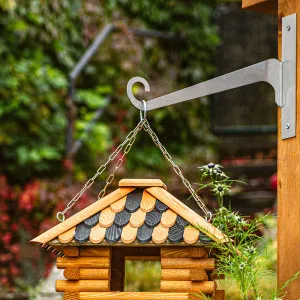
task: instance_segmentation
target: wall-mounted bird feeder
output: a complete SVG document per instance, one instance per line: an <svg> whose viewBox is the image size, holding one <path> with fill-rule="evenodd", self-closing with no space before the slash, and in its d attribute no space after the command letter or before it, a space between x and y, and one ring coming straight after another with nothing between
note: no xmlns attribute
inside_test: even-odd
<svg viewBox="0 0 300 300"><path fill-rule="evenodd" d="M56 285L56 291L64 293L64 300L111 299L119 300L126 299L153 300L157 299L172 300L200 299L193 294L201 292L208 295L212 295L215 299L224 299L224 291L218 291L214 279L215 261L211 254L211 245L213 241L224 242L224 234L168 192L163 182L159 180L126 179L120 181L118 189L32 240L31 242L41 244L44 248L57 254L57 267L64 270L65 280L57 280ZM160 292L124 292L125 260L155 260L161 262L161 271Z"/></svg>
<svg viewBox="0 0 300 300"><path fill-rule="evenodd" d="M169 299L193 299L195 292L202 291L206 294L213 294L216 299L224 299L224 292L218 292L210 273L215 267L212 258L208 257L207 247L210 240L222 242L224 238L222 233L166 191L164 184L160 181L126 180L120 182L120 188L31 241L39 244L59 254L57 264L59 268L65 268L66 281L57 281L57 290L64 292L64 299ZM151 90L148 82L139 76L130 80L127 87L127 92L132 104L145 113L148 111L262 81L269 83L275 89L275 102L279 108L278 123L278 272L279 285L283 283L294 275L300 268L299 248L300 242L300 190L299 186L300 176L300 132L299 125L300 103L297 99L300 82L300 69L296 59L300 54L300 43L297 43L297 17L300 13L300 0L243 0L243 8L270 13L279 13L279 60L271 59L190 87L144 102L137 100L132 93L132 87L135 82L143 83L146 91ZM124 259L137 256L142 257L154 257L161 261L162 272L161 289L160 293L123 293L124 281ZM299 277L287 288L287 299L295 300L300 298ZM146 125L146 131L150 129L142 118L140 126ZM259 106L259 99L254 99L253 105ZM86 189L93 182L94 177L86 185ZM198 269L197 275L192 269ZM189 227L190 224L200 229ZM157 143L155 135L151 135Z"/></svg>

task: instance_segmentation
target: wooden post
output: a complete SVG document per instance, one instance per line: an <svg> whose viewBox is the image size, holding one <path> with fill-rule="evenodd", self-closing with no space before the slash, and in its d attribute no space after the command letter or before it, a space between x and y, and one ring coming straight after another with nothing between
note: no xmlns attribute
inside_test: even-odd
<svg viewBox="0 0 300 300"><path fill-rule="evenodd" d="M300 216L300 149L300 101L299 97L300 91L300 64L297 60L297 89L296 93L297 97L296 106L296 137L291 139L282 140L280 126L278 132L278 264L278 284L281 285L298 271L300 271L300 228L299 224ZM279 38L278 42L279 48L279 60L282 56L281 41L281 20L284 16L297 13L297 59L300 60L300 4L299 0L278 0L279 26ZM295 300L300 298L300 278L288 286L287 291L286 299ZM281 124L280 108L278 114L278 124Z"/></svg>
<svg viewBox="0 0 300 300"><path fill-rule="evenodd" d="M300 124L300 101L299 97L300 93L300 39L297 39L297 100L296 109L297 113L296 118L296 137L284 140L281 139L281 114L280 107L278 110L278 285L280 286L297 272L300 271L300 213ZM282 17L297 13L297 37L300 37L300 0L278 0L278 7L277 1L271 0L243 0L243 8L250 9L259 8L259 10L268 13L272 13L276 7L279 21L278 30L278 44L279 60L282 56L281 42L282 30ZM286 299L292 300L296 300L300 298L300 277L288 286L287 291Z"/></svg>

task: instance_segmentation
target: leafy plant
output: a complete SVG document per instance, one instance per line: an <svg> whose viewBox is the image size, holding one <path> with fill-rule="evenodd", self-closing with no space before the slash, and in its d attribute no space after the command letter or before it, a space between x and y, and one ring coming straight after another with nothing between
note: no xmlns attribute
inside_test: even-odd
<svg viewBox="0 0 300 300"><path fill-rule="evenodd" d="M199 168L202 174L202 179L208 179L209 183L200 184L200 189L207 188L215 195L218 201L219 207L215 212L212 224L223 232L228 238L228 242L224 243L213 242L212 248L217 249L216 257L217 261L217 265L216 274L223 275L237 286L242 299L247 300L251 294L257 299L283 299L285 294L284 292L287 286L300 275L299 271L281 287L272 293L268 293L259 289L260 281L268 273L263 262L266 249L267 241L258 234L264 227L271 216L267 214L258 216L252 219L241 216L238 212L234 212L229 208L223 207L223 200L225 195L229 194L232 184L238 182L229 178L224 172L222 166L212 163Z"/></svg>

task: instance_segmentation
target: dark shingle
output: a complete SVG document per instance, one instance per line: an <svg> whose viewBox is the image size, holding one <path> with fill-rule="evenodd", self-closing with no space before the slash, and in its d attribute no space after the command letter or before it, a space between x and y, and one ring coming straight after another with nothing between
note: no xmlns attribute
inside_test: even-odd
<svg viewBox="0 0 300 300"><path fill-rule="evenodd" d="M100 212L98 213L97 213L85 220L84 221L84 225L87 227L91 228L95 226L99 221L100 214L102 212Z"/></svg>
<svg viewBox="0 0 300 300"><path fill-rule="evenodd" d="M121 228L127 225L129 222L131 215L131 213L130 213L124 209L123 211L119 212L115 215L114 222L114 223L117 227L121 227Z"/></svg>
<svg viewBox="0 0 300 300"><path fill-rule="evenodd" d="M107 228L106 231L105 238L108 243L115 243L120 240L122 231L122 228L118 227L114 224Z"/></svg>
<svg viewBox="0 0 300 300"><path fill-rule="evenodd" d="M168 206L165 205L165 204L158 200L156 200L155 206L156 210L162 213L168 210Z"/></svg>
<svg viewBox="0 0 300 300"><path fill-rule="evenodd" d="M150 212L147 213L145 219L145 225L150 228L153 228L159 224L161 220L162 215L163 214L155 209Z"/></svg>
<svg viewBox="0 0 300 300"><path fill-rule="evenodd" d="M128 212L132 213L138 210L140 206L141 200L142 200L143 190L141 189L136 189L131 193L127 195L126 201L125 208Z"/></svg>
<svg viewBox="0 0 300 300"><path fill-rule="evenodd" d="M184 219L180 216L178 214L176 221L177 226L181 228L185 228L188 224L189 226L189 222Z"/></svg>
<svg viewBox="0 0 300 300"><path fill-rule="evenodd" d="M91 229L91 228L85 226L84 223L85 222L82 222L76 226L74 238L76 242L80 243L84 243L84 242L88 241Z"/></svg>
<svg viewBox="0 0 300 300"><path fill-rule="evenodd" d="M199 240L200 241L205 244L209 244L213 242L213 240L203 233L201 232L200 231Z"/></svg>
<svg viewBox="0 0 300 300"><path fill-rule="evenodd" d="M171 227L170 227L168 235L168 240L172 243L178 243L182 241L183 241L184 228L180 227L176 224L175 224Z"/></svg>
<svg viewBox="0 0 300 300"><path fill-rule="evenodd" d="M138 228L137 235L137 240L141 243L146 243L152 240L152 233L154 228L151 228L147 227L145 224Z"/></svg>

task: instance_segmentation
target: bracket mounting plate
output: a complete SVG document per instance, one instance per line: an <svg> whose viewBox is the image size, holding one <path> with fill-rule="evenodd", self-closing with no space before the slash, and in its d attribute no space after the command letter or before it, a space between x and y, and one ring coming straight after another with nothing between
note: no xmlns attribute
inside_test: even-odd
<svg viewBox="0 0 300 300"><path fill-rule="evenodd" d="M206 96L236 88L259 82L267 82L275 89L275 102L281 109L281 129L282 140L296 136L296 58L297 26L296 14L294 14L283 18L282 29L282 63L276 59L270 59L244 68L180 90L174 92L145 102L147 111ZM144 110L142 102L136 99L132 91L132 87L137 81L144 85L146 91L150 91L149 83L143 77L134 77L127 83L127 95L134 106L141 110Z"/></svg>
<svg viewBox="0 0 300 300"><path fill-rule="evenodd" d="M283 106L281 110L281 133L282 139L290 138L296 136L296 59L297 31L297 21L296 14L285 16L282 21L282 59L283 63L282 72L282 90L281 92L283 96Z"/></svg>

